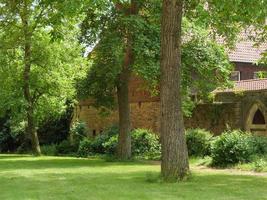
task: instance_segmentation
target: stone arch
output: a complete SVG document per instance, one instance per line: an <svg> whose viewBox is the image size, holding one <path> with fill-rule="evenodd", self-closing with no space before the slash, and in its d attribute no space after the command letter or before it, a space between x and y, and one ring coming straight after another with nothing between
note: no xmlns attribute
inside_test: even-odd
<svg viewBox="0 0 267 200"><path fill-rule="evenodd" d="M247 115L245 123L245 130L253 133L259 135L266 135L267 133L267 109L265 105L260 101L257 101L253 103L248 112Z"/></svg>

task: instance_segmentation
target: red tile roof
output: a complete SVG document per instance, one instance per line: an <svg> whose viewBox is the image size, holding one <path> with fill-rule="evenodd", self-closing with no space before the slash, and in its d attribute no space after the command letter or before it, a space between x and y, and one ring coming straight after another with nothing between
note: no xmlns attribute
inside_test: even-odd
<svg viewBox="0 0 267 200"><path fill-rule="evenodd" d="M250 35L252 34L253 36L253 33L249 33L243 32L241 34L240 32L239 38L234 49L229 51L228 53L230 61L234 62L238 62L253 63L257 62L262 56L261 54L266 51L267 51L267 44L266 42L258 46L255 46L255 42L250 39L249 36ZM219 39L219 43L224 43L222 39Z"/></svg>
<svg viewBox="0 0 267 200"><path fill-rule="evenodd" d="M234 84L233 88L220 89L216 89L213 93L221 93L238 92L255 91L267 90L267 78L263 79L253 79L249 80L235 81Z"/></svg>
<svg viewBox="0 0 267 200"><path fill-rule="evenodd" d="M255 47L253 46L253 42L249 41L241 41L237 43L236 46L235 50L229 52L229 57L230 61L235 62L239 62L254 63L258 61L261 57L261 54L265 51L267 50L267 44L264 44L259 47Z"/></svg>

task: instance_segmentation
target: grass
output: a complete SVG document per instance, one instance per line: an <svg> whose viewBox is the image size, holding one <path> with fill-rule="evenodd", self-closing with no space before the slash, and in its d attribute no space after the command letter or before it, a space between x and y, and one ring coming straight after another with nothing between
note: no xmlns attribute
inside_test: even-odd
<svg viewBox="0 0 267 200"><path fill-rule="evenodd" d="M257 160L251 163L239 164L234 167L234 168L239 169L245 171L250 171L263 172L267 172L267 159L260 159L262 160Z"/></svg>
<svg viewBox="0 0 267 200"><path fill-rule="evenodd" d="M128 200L135 199L151 199L155 200L159 199L194 200L256 200L267 200L267 177L261 176L256 176L232 175L221 172L207 172L193 171L192 177L187 181L173 184L161 183L158 178L160 167L157 163L139 162L126 162L122 163L114 162L106 162L98 158L86 159L82 159L67 157L43 157L37 158L29 156L5 155L0 155L0 200L16 200L25 199L30 200L43 199L47 200L51 199L55 200L62 199L79 200L83 199L98 200L119 200L124 199Z"/></svg>

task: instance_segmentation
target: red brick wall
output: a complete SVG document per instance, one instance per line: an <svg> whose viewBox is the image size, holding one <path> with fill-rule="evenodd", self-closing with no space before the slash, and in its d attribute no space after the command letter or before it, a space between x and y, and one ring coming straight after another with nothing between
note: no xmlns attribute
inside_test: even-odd
<svg viewBox="0 0 267 200"><path fill-rule="evenodd" d="M233 64L235 65L235 71L240 71L240 79L242 80L253 79L254 73L254 72L263 71L267 71L267 67L259 66L255 65L251 63L243 63L237 62Z"/></svg>

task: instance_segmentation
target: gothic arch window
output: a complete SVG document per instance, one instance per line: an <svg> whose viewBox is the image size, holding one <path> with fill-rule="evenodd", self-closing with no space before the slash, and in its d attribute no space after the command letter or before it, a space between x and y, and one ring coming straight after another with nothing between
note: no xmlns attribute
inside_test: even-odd
<svg viewBox="0 0 267 200"><path fill-rule="evenodd" d="M257 109L257 110L254 115L253 119L252 124L257 124L255 125L260 124L265 124L265 119L263 113L259 110L261 109Z"/></svg>
<svg viewBox="0 0 267 200"><path fill-rule="evenodd" d="M262 135L266 135L267 133L267 123L266 125L267 120L266 116L267 112L267 108L266 107L262 102L258 101L253 104L253 105L249 110L247 114L247 118L245 122L245 130L254 133L252 134Z"/></svg>

